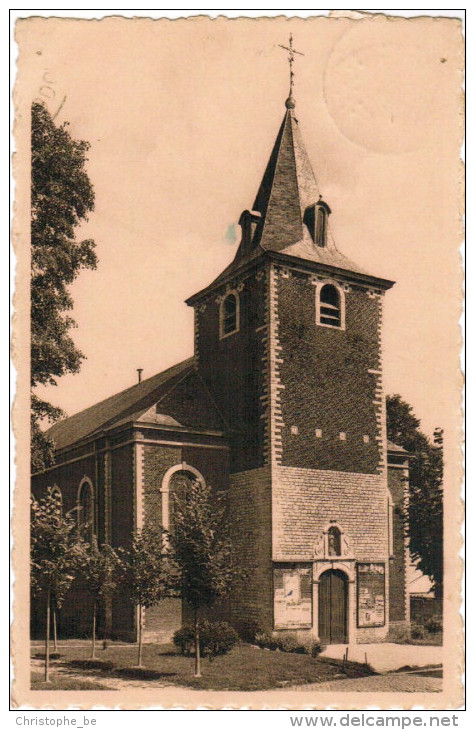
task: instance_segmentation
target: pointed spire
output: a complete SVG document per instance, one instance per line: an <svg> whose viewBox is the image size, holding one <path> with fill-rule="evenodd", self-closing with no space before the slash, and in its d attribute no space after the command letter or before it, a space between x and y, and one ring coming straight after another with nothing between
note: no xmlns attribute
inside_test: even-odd
<svg viewBox="0 0 475 730"><path fill-rule="evenodd" d="M288 52L290 79L289 95L285 102L286 110L252 209L242 212L239 222L242 228L242 238L234 259L230 264L212 283L212 287L230 278L237 269L266 251L278 253L330 267L367 275L363 269L339 252L329 231L328 218L331 210L320 194L315 176L302 139L298 122L294 115L295 101L293 95L294 77L293 66L295 54L305 55L295 49L290 35L289 46L279 46Z"/></svg>
<svg viewBox="0 0 475 730"><path fill-rule="evenodd" d="M254 204L253 209L261 213L262 221L257 241L265 249L280 250L295 243L303 238L303 221L306 208L319 200L319 191L311 165L305 149L298 125L292 107L288 107L283 120Z"/></svg>

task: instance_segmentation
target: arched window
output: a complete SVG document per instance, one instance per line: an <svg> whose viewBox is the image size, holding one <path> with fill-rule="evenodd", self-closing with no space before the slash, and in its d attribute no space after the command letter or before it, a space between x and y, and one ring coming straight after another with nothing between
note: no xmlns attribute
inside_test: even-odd
<svg viewBox="0 0 475 730"><path fill-rule="evenodd" d="M169 531L173 534L175 526L175 513L177 506L177 502L182 503L186 502L189 495L192 484L196 481L196 476L185 470L174 473L170 481L169 488Z"/></svg>
<svg viewBox="0 0 475 730"><path fill-rule="evenodd" d="M93 486L90 480L86 478L80 484L78 495L78 527L80 536L86 541L91 542L95 533L94 526L94 495Z"/></svg>
<svg viewBox="0 0 475 730"><path fill-rule="evenodd" d="M341 533L338 527L333 526L328 529L328 553L329 557L341 555Z"/></svg>
<svg viewBox="0 0 475 730"><path fill-rule="evenodd" d="M320 320L320 324L336 327L341 327L341 310L340 293L334 285L330 284L325 284L320 291L320 310L319 314Z"/></svg>
<svg viewBox="0 0 475 730"><path fill-rule="evenodd" d="M173 533L175 520L174 515L177 500L181 501L186 500L193 483L198 482L204 485L205 481L201 473L193 467L183 462L172 467L165 473L160 491L162 499L162 526L168 531Z"/></svg>
<svg viewBox="0 0 475 730"><path fill-rule="evenodd" d="M235 292L230 292L222 301L220 307L220 337L221 339L239 331L239 295Z"/></svg>

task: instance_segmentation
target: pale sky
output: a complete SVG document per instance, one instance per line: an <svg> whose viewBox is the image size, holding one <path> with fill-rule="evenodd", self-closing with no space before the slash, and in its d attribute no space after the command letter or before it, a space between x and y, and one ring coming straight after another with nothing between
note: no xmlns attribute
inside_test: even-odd
<svg viewBox="0 0 475 730"><path fill-rule="evenodd" d="M76 344L87 356L78 375L64 377L41 394L70 415L136 382L138 366L146 378L193 354L193 313L183 300L208 284L233 259L239 238L237 222L243 209L251 207L281 122L288 89L288 64L279 44L286 44L291 30L296 48L306 55L295 60L296 117L323 196L332 209L330 227L338 249L371 273L397 281L384 300L384 376L386 392L399 394L412 405L427 434L437 426L454 431L458 425L460 379L458 373L461 275L458 248L461 242L461 66L463 53L460 26L456 21L352 21L323 18L308 20L278 18L270 20L133 21L129 20L82 21L34 19L18 23L16 36L20 46L18 104L26 110L34 97L54 94L47 104L53 114L67 96L56 122L68 121L73 137L90 141L88 172L96 193L96 207L80 235L97 241L98 270L82 272L72 288L77 329L72 333Z"/></svg>

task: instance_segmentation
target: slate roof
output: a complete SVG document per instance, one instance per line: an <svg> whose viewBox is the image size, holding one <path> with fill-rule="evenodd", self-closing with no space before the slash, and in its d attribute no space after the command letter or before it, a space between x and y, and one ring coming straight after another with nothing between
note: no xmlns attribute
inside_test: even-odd
<svg viewBox="0 0 475 730"><path fill-rule="evenodd" d="M253 206L253 210L260 213L261 217L250 247L240 245L233 261L204 291L225 281L240 267L254 260L267 251L272 251L366 276L373 276L345 256L338 250L330 232L328 232L327 245L322 247L315 244L303 220L306 208L318 202L320 195L318 185L300 133L299 124L292 108L287 108ZM190 304L201 292L188 300ZM390 286L394 282L387 282Z"/></svg>
<svg viewBox="0 0 475 730"><path fill-rule="evenodd" d="M201 378L196 371L193 357L174 366L51 426L47 433L54 441L56 449L62 449L105 429L114 425L132 421L142 421L170 427L183 427L223 431L225 425L214 403Z"/></svg>

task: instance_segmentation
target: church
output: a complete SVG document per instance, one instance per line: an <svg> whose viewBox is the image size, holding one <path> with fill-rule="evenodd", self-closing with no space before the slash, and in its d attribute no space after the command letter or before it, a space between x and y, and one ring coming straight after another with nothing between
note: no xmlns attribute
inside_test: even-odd
<svg viewBox="0 0 475 730"><path fill-rule="evenodd" d="M173 530L173 492L195 479L226 492L234 544L248 576L246 584L230 594L226 618L243 634L253 627L263 631L297 631L330 643L347 644L377 642L407 629L409 623L408 556L402 523L410 456L400 446L387 442L381 344L383 298L394 283L368 272L339 252L329 231L330 206L320 194L295 113L292 78L284 116L252 207L240 214L241 239L235 258L216 279L185 301L194 311L194 354L190 358L52 426L48 432L55 444L55 466L33 476L33 492L39 496L48 486L60 491L65 512L79 506L78 515L102 543L126 547L134 531L150 524ZM168 640L187 618L180 599L167 599L145 613L145 640ZM85 636L90 629L88 596L76 585L59 618L60 636ZM136 610L118 595L101 618L102 628L118 638L136 640ZM33 601L31 613L33 635L41 630L42 613Z"/></svg>

